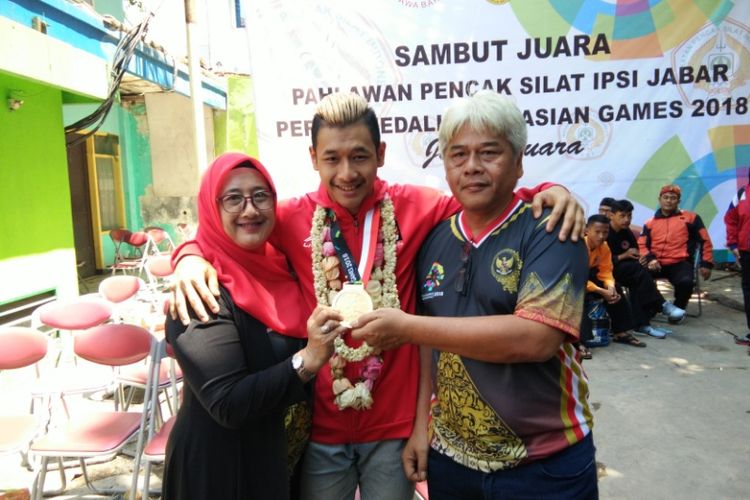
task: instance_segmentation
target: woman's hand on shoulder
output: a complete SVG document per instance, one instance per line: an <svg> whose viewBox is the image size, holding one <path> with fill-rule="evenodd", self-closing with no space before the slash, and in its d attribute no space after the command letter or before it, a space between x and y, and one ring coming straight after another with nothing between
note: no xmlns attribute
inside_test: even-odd
<svg viewBox="0 0 750 500"><path fill-rule="evenodd" d="M209 315L206 310L206 306L214 313L218 313L219 305L216 297L220 295L216 269L201 256L189 255L182 258L177 265L174 272L175 280L171 290L169 305L170 316L174 319L178 318L186 326L191 320L188 310L188 306L192 309L199 320L204 322L209 320Z"/></svg>

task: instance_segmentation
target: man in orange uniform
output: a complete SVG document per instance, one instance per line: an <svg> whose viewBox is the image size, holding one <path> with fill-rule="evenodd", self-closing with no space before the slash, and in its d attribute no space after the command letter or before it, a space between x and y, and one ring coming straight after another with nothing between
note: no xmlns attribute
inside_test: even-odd
<svg viewBox="0 0 750 500"><path fill-rule="evenodd" d="M605 301L605 305L611 321L612 338L614 342L623 343L637 347L645 347L645 344L632 335L629 330L633 328L633 317L628 303L617 290L613 272L612 254L607 242L610 226L609 220L606 215L597 214L589 217L587 224L585 238L589 254L589 280L586 286L586 304L598 295ZM592 335L589 328L587 332L582 332L582 339L587 340L586 336Z"/></svg>
<svg viewBox="0 0 750 500"><path fill-rule="evenodd" d="M696 251L700 253L699 273L704 280L709 279L713 266L712 243L701 217L693 212L678 209L682 191L679 186L671 184L662 187L659 196L660 207L652 218L646 221L638 241L640 251L644 264L655 278L666 277L674 287L674 305L681 309L685 309L694 287L694 270L692 257Z"/></svg>

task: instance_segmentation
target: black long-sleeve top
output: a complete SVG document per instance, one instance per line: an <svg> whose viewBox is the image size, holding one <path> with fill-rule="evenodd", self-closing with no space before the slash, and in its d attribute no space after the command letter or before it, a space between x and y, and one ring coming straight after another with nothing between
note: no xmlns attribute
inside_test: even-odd
<svg viewBox="0 0 750 500"><path fill-rule="evenodd" d="M205 324L194 320L186 327L178 321L167 319L166 334L182 370L186 384L183 402L168 442L163 484L163 499L215 498L230 499L285 499L289 497L286 442L284 432L284 410L291 404L307 398L304 386L291 365L291 356L305 344L303 340L283 336L266 328L263 324L235 305L227 291L222 289L219 303L222 310Z"/></svg>

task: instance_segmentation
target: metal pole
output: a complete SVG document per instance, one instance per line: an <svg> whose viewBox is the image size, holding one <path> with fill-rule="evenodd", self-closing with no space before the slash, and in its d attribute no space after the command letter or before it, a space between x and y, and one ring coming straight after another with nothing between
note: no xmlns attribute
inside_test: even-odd
<svg viewBox="0 0 750 500"><path fill-rule="evenodd" d="M195 0L184 0L187 38L191 104L193 109L194 131L194 144L196 164L200 173L206 169L206 137L202 93L202 77L198 47L197 18Z"/></svg>

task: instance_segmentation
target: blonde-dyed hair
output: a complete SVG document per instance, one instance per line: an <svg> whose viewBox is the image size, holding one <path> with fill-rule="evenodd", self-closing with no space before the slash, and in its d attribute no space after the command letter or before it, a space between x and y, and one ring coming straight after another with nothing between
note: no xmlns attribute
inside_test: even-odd
<svg viewBox="0 0 750 500"><path fill-rule="evenodd" d="M380 144L380 131L377 116L364 98L355 93L339 93L328 94L319 102L313 120L311 133L313 150L317 147L317 139L320 128L324 126L339 128L350 126L361 121L367 126L376 149Z"/></svg>

